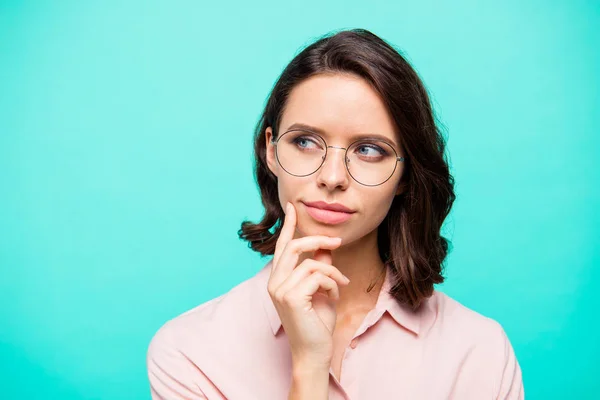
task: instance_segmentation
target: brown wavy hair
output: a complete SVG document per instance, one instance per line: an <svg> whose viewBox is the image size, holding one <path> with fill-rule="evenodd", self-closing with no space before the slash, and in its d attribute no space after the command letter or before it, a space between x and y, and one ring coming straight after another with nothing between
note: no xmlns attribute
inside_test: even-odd
<svg viewBox="0 0 600 400"><path fill-rule="evenodd" d="M443 264L449 250L450 241L441 235L442 224L449 213L455 198L453 177L450 173L445 151L446 143L432 108L428 94L419 76L399 50L366 29L352 29L326 34L297 54L282 72L271 91L264 110L255 128L254 146L255 160L255 175L266 213L259 222L244 221L238 233L240 238L247 241L249 247L264 256L273 254L285 215L279 202L277 177L267 167L265 129L271 125L275 139L278 135L280 121L290 92L299 83L312 76L324 73L350 73L365 79L382 98L400 134L400 143L406 154L405 168L402 179L405 190L394 198L390 210L378 228L378 248L382 260L392 273L392 286L390 293L399 301L416 310L424 299L432 295L435 284L443 283Z"/></svg>

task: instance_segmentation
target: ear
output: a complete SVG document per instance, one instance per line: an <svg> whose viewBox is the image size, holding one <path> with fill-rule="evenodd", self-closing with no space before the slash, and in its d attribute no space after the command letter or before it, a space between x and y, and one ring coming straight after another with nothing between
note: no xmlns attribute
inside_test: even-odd
<svg viewBox="0 0 600 400"><path fill-rule="evenodd" d="M271 141L273 134L272 128L270 126L265 129L266 145L266 155L267 165L270 171L277 177L277 165L275 151L275 145L272 144Z"/></svg>

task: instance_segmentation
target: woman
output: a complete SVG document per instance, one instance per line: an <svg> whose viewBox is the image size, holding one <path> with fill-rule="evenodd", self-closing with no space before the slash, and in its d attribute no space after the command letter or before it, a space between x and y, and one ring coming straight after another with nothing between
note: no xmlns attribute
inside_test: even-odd
<svg viewBox="0 0 600 400"><path fill-rule="evenodd" d="M445 143L435 123L428 95L416 72L394 48L367 30L350 30L323 37L299 53L284 70L273 89L255 132L256 175L266 213L259 223L244 222L239 233L254 251L274 257L256 275L219 297L206 302L166 323L156 334L149 347L147 363L153 399L477 399L522 399L524 395L520 367L502 325L465 307L433 287L443 281L442 264L448 252L448 241L439 232L454 200L453 180L444 155Z"/></svg>

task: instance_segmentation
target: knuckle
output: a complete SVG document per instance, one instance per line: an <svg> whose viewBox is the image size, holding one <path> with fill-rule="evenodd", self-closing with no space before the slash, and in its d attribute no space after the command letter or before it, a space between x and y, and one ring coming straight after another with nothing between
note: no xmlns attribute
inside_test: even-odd
<svg viewBox="0 0 600 400"><path fill-rule="evenodd" d="M299 270L302 272L310 272L315 269L313 265L315 261L311 259L305 259L294 269Z"/></svg>
<svg viewBox="0 0 600 400"><path fill-rule="evenodd" d="M316 271L319 271L325 275L331 275L337 268L329 264L311 259L311 263L310 264L312 269Z"/></svg>
<svg viewBox="0 0 600 400"><path fill-rule="evenodd" d="M328 276L326 276L325 279L328 285L329 284L331 286L337 287L337 282L335 280Z"/></svg>
<svg viewBox="0 0 600 400"><path fill-rule="evenodd" d="M307 268L305 267L309 264L309 260L311 259L304 259L302 262L298 263L294 270L301 268Z"/></svg>
<svg viewBox="0 0 600 400"><path fill-rule="evenodd" d="M323 265L323 270L327 272L327 275L332 275L338 269L334 267L334 266L326 264Z"/></svg>
<svg viewBox="0 0 600 400"><path fill-rule="evenodd" d="M282 290L274 290L272 296L274 300L280 303L283 301L283 295L285 294L280 291Z"/></svg>
<svg viewBox="0 0 600 400"><path fill-rule="evenodd" d="M290 292L286 293L282 296L281 304L282 303L288 305L289 305L293 304L294 300L292 295L291 295Z"/></svg>
<svg viewBox="0 0 600 400"><path fill-rule="evenodd" d="M299 239L294 239L289 242L288 243L286 247L289 247L289 251L293 252L294 253L298 253L301 251L301 247L302 243Z"/></svg>
<svg viewBox="0 0 600 400"><path fill-rule="evenodd" d="M313 275L318 281L322 282L327 278L323 272L319 270L317 270L313 272Z"/></svg>

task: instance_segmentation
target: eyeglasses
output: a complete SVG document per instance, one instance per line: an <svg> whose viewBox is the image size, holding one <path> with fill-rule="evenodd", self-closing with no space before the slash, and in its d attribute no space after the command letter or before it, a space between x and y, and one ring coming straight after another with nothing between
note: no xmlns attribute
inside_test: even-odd
<svg viewBox="0 0 600 400"><path fill-rule="evenodd" d="M377 186L383 184L393 176L398 162L402 162L406 158L398 156L396 151L392 145L380 139L364 138L351 143L347 148L327 145L326 141L319 135L313 132L302 130L293 129L283 133L275 140L271 139L271 143L276 146L276 158L283 169L288 173L294 176L303 177L315 173L323 164L327 156L328 148L333 148L345 150L344 160L347 171L354 180L363 186Z"/></svg>

